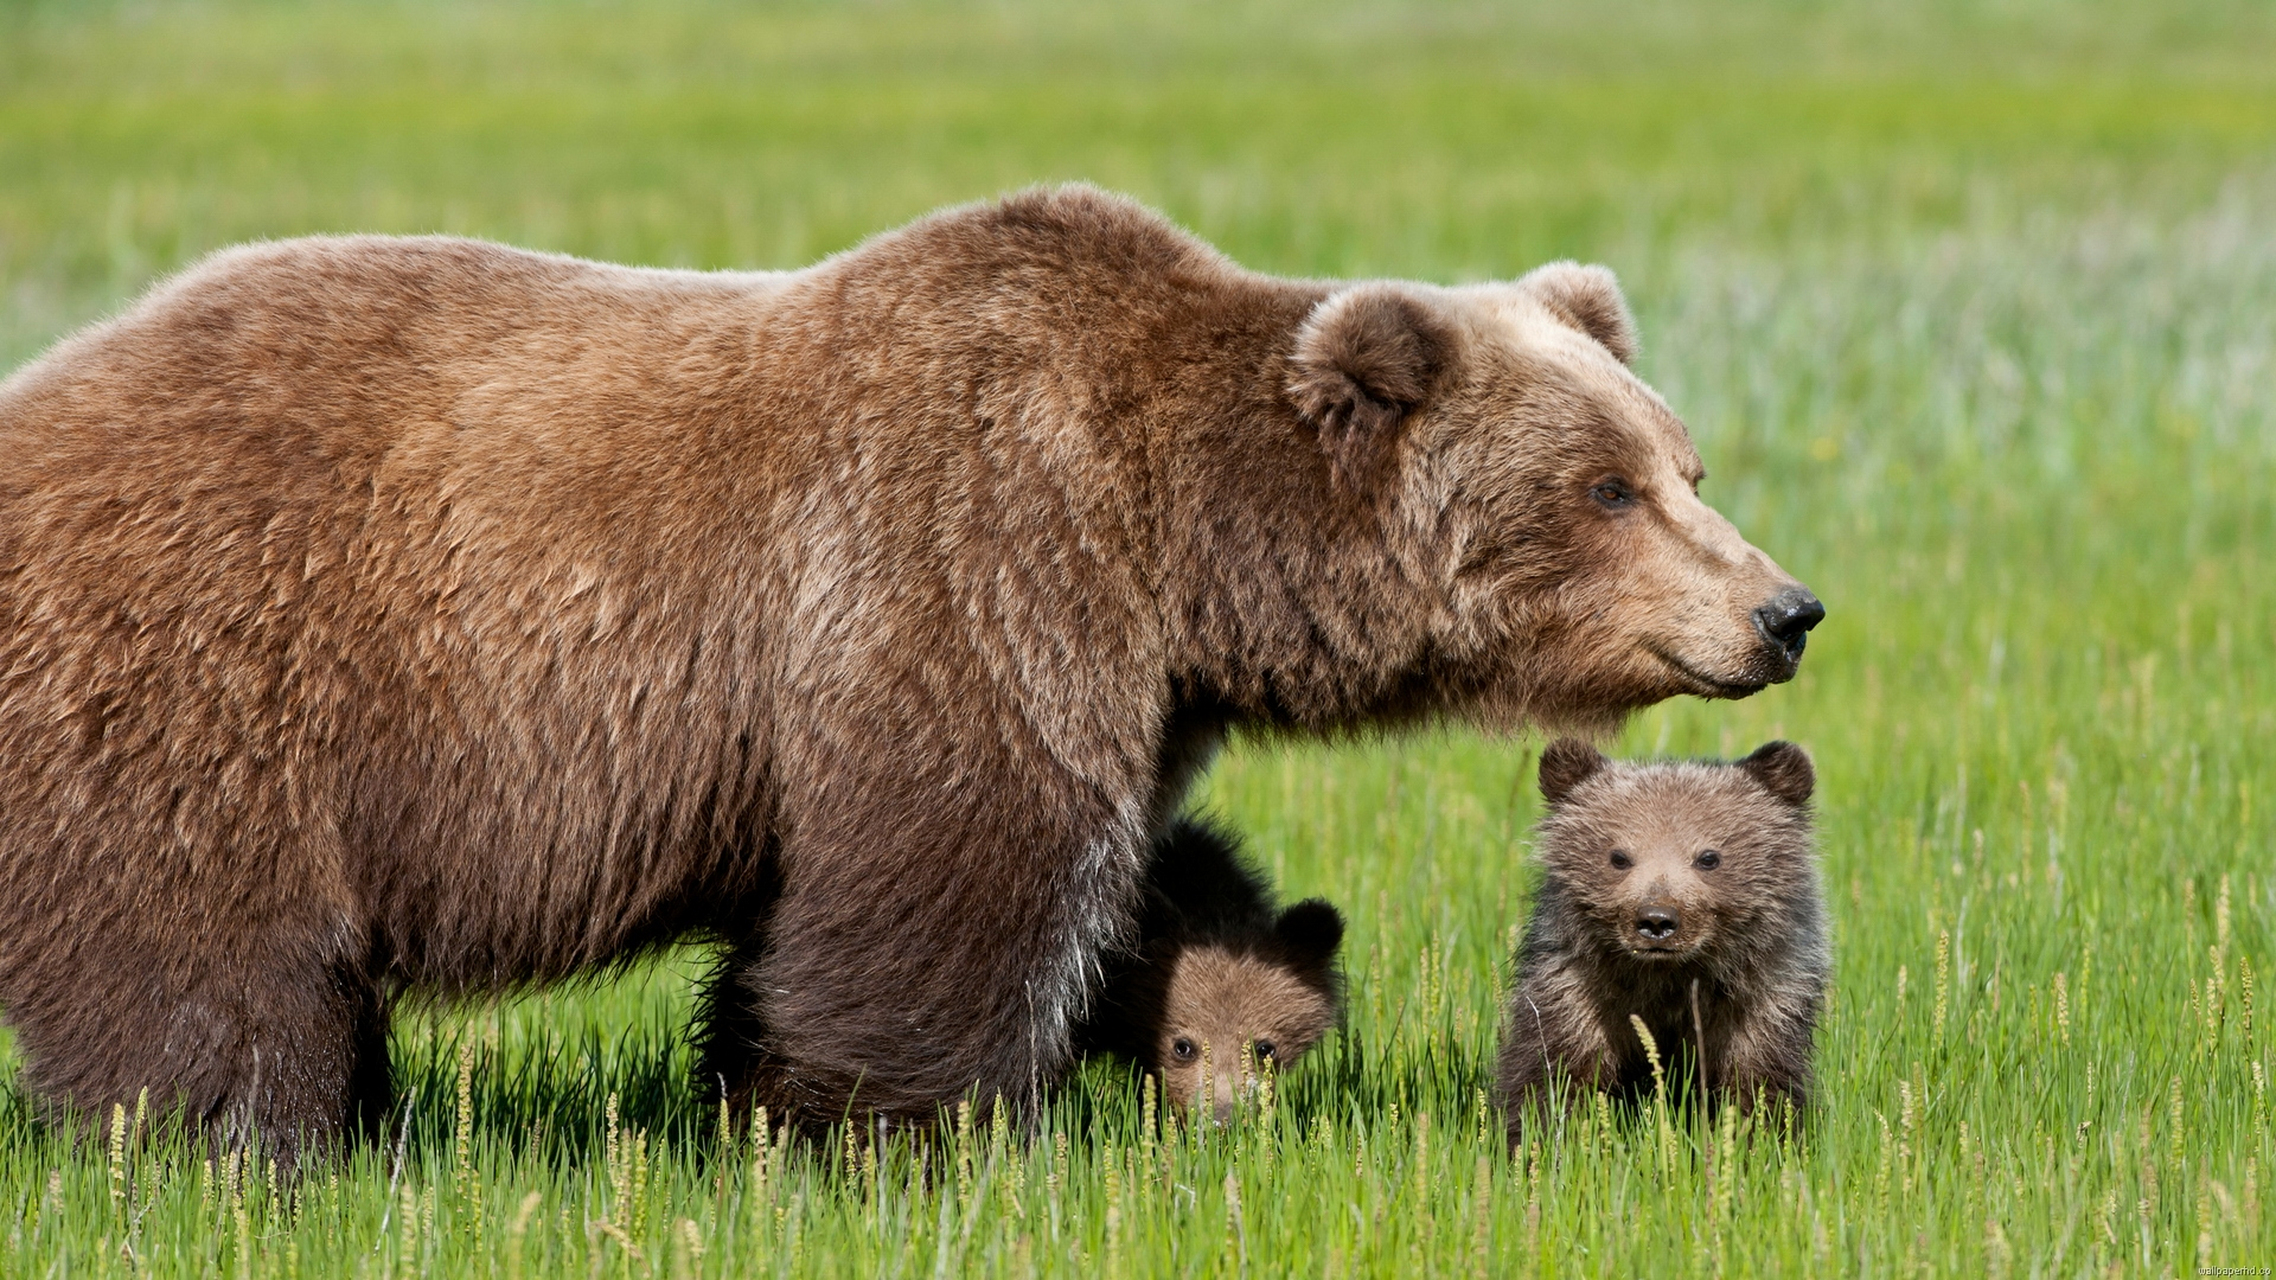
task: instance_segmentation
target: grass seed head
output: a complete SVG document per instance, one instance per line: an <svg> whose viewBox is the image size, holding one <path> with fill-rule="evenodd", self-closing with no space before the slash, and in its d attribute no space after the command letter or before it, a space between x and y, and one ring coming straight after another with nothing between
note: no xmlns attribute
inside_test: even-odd
<svg viewBox="0 0 2276 1280"><path fill-rule="evenodd" d="M1951 951L1951 939L1948 931L1939 931L1935 960L1935 981L1932 1025L1933 1031L1938 1040L1942 1038L1946 1022L1948 1005Z"/></svg>
<svg viewBox="0 0 2276 1280"><path fill-rule="evenodd" d="M128 1123L127 1114L123 1104L114 1104L109 1136L108 1153L109 1192L113 1205L123 1206L127 1196L125 1174L125 1148Z"/></svg>

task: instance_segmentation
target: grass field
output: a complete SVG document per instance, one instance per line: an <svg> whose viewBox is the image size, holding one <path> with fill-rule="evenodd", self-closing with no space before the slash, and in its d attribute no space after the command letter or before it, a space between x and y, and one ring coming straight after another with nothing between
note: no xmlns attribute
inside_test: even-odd
<svg viewBox="0 0 2276 1280"><path fill-rule="evenodd" d="M1821 1100L1801 1141L1702 1126L1683 1109L1591 1113L1512 1156L1482 1101L1512 937L1529 902L1530 744L1444 736L1334 748L1244 743L1206 786L1292 895L1326 893L1351 917L1349 1024L1283 1083L1269 1113L1220 1132L1153 1124L1131 1075L1094 1063L1033 1130L954 1130L935 1145L754 1147L684 1083L691 954L608 983L402 1020L400 1140L290 1186L183 1150L155 1116L80 1150L34 1122L0 1040L0 1276L1012 1274L2169 1274L2276 1265L2270 982L2276 961L2276 23L2269 5L1627 0L1600 6L1186 4L1132 17L1059 4L59 5L0 0L0 369L219 244L317 230L455 231L622 260L692 266L797 266L932 207L1035 181L1085 177L1147 198L1257 268L1476 280L1572 254L1619 269L1645 329L1643 369L1694 428L1717 506L1826 598L1830 611L1798 681L1738 704L1670 703L1635 720L1626 753L1738 752L1783 734L1815 752L1837 974L1819 1045Z"/></svg>

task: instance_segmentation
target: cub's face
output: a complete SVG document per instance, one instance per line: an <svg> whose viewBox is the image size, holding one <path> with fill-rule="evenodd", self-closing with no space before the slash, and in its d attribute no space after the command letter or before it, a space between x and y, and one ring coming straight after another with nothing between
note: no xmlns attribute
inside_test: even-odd
<svg viewBox="0 0 2276 1280"><path fill-rule="evenodd" d="M1332 990L1284 962L1206 944L1186 948L1175 957L1165 992L1163 1024L1155 1045L1154 1066L1166 1098L1182 1113L1208 1114L1223 1122L1257 1086L1267 1062L1276 1074L1285 1071L1326 1034L1337 1014Z"/></svg>
<svg viewBox="0 0 2276 1280"><path fill-rule="evenodd" d="M1541 825L1539 849L1547 870L1604 948L1642 963L1681 962L1732 944L1765 915L1807 893L1813 877L1807 804L1815 780L1806 754L1789 743L1774 743L1734 764L1682 762L1636 766L1612 764L1586 745L1568 739L1552 745L1543 758L1541 786L1552 807Z"/></svg>
<svg viewBox="0 0 2276 1280"><path fill-rule="evenodd" d="M1340 1014L1340 991L1334 964L1344 929L1341 915L1325 900L1309 899L1284 909L1265 926L1234 938L1186 942L1164 956L1160 1011L1149 1066L1161 1081L1164 1094L1180 1113L1202 1112L1222 1122L1258 1086L1267 1063L1276 1075L1288 1069L1326 1034Z"/></svg>

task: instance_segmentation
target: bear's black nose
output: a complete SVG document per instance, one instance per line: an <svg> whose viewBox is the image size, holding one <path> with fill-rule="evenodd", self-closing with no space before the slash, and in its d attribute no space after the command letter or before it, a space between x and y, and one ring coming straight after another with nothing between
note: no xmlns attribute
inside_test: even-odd
<svg viewBox="0 0 2276 1280"><path fill-rule="evenodd" d="M1754 611L1753 618L1764 637L1782 649L1790 660L1799 659L1806 645L1808 632L1824 619L1825 610L1818 598L1805 587L1797 586L1781 593Z"/></svg>
<svg viewBox="0 0 2276 1280"><path fill-rule="evenodd" d="M1645 910L1638 915L1636 925L1638 932L1648 939L1657 941L1666 939L1674 934L1679 926L1679 919L1675 912L1669 909L1656 907Z"/></svg>

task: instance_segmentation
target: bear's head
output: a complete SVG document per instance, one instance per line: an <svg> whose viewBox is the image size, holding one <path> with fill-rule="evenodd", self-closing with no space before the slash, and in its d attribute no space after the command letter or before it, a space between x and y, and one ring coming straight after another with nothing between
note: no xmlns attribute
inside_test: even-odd
<svg viewBox="0 0 2276 1280"><path fill-rule="evenodd" d="M1435 689L1431 701L1500 725L1549 724L1594 730L1614 725L1629 711L1677 694L1741 698L1794 676L1810 630L1825 612L1816 598L1699 498L1704 469L1682 422L1629 367L1637 352L1636 328L1612 273L1601 267L1556 262L1514 281L1446 289L1387 281L1349 286L1318 302L1296 336L1287 389L1299 413L1316 428L1337 488L1372 511L1406 580L1430 585L1434 616L1417 643Z"/></svg>
<svg viewBox="0 0 2276 1280"><path fill-rule="evenodd" d="M1165 947L1159 1025L1153 1029L1148 1065L1159 1079L1165 1096L1179 1112L1210 1114L1222 1122L1255 1087L1267 1062L1276 1074L1287 1069L1326 1034L1339 1017L1341 1001L1334 960L1343 932L1342 918L1328 902L1312 898L1281 911L1266 934L1257 938L1176 940Z"/></svg>
<svg viewBox="0 0 2276 1280"><path fill-rule="evenodd" d="M1790 742L1771 742L1738 762L1612 763L1584 742L1566 738L1550 745L1542 757L1538 782L1549 809L1539 828L1538 853L1550 880L1608 954L1643 963L1678 962L1710 954L1731 958L1749 946L1771 944L1783 936L1777 917L1817 901L1808 809L1815 775L1808 754Z"/></svg>

